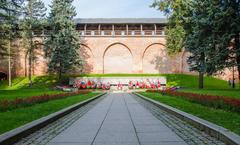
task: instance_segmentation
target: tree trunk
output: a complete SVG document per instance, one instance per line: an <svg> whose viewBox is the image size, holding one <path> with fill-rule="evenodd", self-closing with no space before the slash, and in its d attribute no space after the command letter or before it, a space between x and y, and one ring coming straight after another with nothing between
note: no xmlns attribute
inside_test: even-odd
<svg viewBox="0 0 240 145"><path fill-rule="evenodd" d="M29 55L29 65L28 63L29 67L28 70L29 68L28 73L29 85L31 88L32 84L32 65L31 52Z"/></svg>
<svg viewBox="0 0 240 145"><path fill-rule="evenodd" d="M25 67L25 77L27 77L28 76L27 71L27 66L28 66L27 62L27 58L28 56L26 52L25 56L24 60L25 58L25 65L24 63Z"/></svg>
<svg viewBox="0 0 240 145"><path fill-rule="evenodd" d="M204 79L205 65L205 56L204 52L201 52L200 62L201 60L201 62L199 74L199 89L203 89L204 87Z"/></svg>
<svg viewBox="0 0 240 145"><path fill-rule="evenodd" d="M29 60L29 69L28 73L29 83L29 87L33 86L32 85L32 57L33 53L32 55L33 48L33 44L32 40L33 42L32 37L30 41L30 45L29 58L28 56Z"/></svg>
<svg viewBox="0 0 240 145"><path fill-rule="evenodd" d="M199 89L203 89L204 87L204 73L200 72L199 73Z"/></svg>
<svg viewBox="0 0 240 145"><path fill-rule="evenodd" d="M62 78L62 66L60 61L59 73L58 71L59 78L59 82L61 82Z"/></svg>
<svg viewBox="0 0 240 145"><path fill-rule="evenodd" d="M240 37L239 32L236 32L235 37L235 45L237 52L236 56L237 58L236 60L237 64L238 76L239 87L240 89Z"/></svg>
<svg viewBox="0 0 240 145"><path fill-rule="evenodd" d="M238 69L238 78L239 88L240 90L240 67L236 68Z"/></svg>
<svg viewBox="0 0 240 145"><path fill-rule="evenodd" d="M11 68L12 70L11 65L11 39L9 39L8 52L9 53L8 56L9 54L8 58L9 56L8 61L8 74L9 86L12 86L12 75Z"/></svg>

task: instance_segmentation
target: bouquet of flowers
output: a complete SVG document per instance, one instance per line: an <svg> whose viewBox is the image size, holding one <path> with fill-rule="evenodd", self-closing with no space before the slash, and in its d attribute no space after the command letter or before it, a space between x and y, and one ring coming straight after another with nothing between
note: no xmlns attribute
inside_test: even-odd
<svg viewBox="0 0 240 145"><path fill-rule="evenodd" d="M110 90L111 85L110 84L109 82L108 82L105 88L106 90Z"/></svg>
<svg viewBox="0 0 240 145"><path fill-rule="evenodd" d="M133 82L131 81L129 81L129 89L133 89Z"/></svg>
<svg viewBox="0 0 240 145"><path fill-rule="evenodd" d="M98 82L96 87L98 88L96 89L102 89L102 83L100 82Z"/></svg>
<svg viewBox="0 0 240 145"><path fill-rule="evenodd" d="M92 85L91 81L89 80L87 83L87 89L91 89Z"/></svg>
<svg viewBox="0 0 240 145"><path fill-rule="evenodd" d="M82 89L86 89L87 87L86 83L84 81L82 82L81 83L80 89L81 88Z"/></svg>
<svg viewBox="0 0 240 145"><path fill-rule="evenodd" d="M91 88L94 89L96 89L96 85L97 86L95 82L93 80L92 83L90 84L92 84Z"/></svg>
<svg viewBox="0 0 240 145"><path fill-rule="evenodd" d="M140 87L140 85L138 81L136 83L136 88L139 89Z"/></svg>

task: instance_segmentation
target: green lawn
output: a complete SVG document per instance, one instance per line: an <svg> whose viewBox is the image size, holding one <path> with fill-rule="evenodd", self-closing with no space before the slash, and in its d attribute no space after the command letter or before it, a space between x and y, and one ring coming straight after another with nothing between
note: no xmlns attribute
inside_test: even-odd
<svg viewBox="0 0 240 145"><path fill-rule="evenodd" d="M152 99L163 103L171 106L178 109L188 113L196 116L203 119L207 120L220 126L222 126L240 135L240 114L231 112L223 111L225 110L216 109L200 105L201 104L193 103L191 102L181 98L174 97L168 96L164 96L158 93L154 93L144 92L141 94Z"/></svg>
<svg viewBox="0 0 240 145"><path fill-rule="evenodd" d="M0 134L1 134L8 131L18 127L35 120L48 115L55 112L72 105L90 98L99 94L95 93L88 93L90 94L85 94L69 97L62 99L55 100L43 103L37 104L32 106L20 108L13 110L4 112L0 112Z"/></svg>
<svg viewBox="0 0 240 145"><path fill-rule="evenodd" d="M229 97L236 98L240 99L240 90L238 89L221 89L223 90L219 89L202 89L204 90L197 89L193 89L187 88L189 89L184 89L178 90L184 92L188 92L200 94L206 94L211 95L224 96Z"/></svg>
<svg viewBox="0 0 240 145"><path fill-rule="evenodd" d="M131 77L154 76L166 76L168 82L174 82L179 86L185 87L188 88L198 88L198 76L194 75L178 74L86 74L84 75L72 75L64 76L64 82L67 83L69 77L82 77L80 76L89 77ZM53 86L57 84L58 80L57 81L57 76L34 76L33 79L33 87L31 88L48 88ZM228 88L228 84L226 81L218 79L211 77L205 77L204 81L205 85L205 88L210 89L224 89ZM13 79L13 84L12 88L7 86L7 81L1 82L0 83L0 89L5 89L3 90L9 89L13 89L28 88L28 81L27 77L20 77Z"/></svg>

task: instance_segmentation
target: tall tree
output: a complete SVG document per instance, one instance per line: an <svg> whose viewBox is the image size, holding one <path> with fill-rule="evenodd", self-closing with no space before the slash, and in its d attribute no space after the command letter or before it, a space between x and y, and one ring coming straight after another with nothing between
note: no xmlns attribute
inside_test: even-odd
<svg viewBox="0 0 240 145"><path fill-rule="evenodd" d="M181 52L183 49L183 44L185 36L185 31L183 27L183 18L187 13L189 5L191 1L192 0L155 0L153 4L152 3L152 7L156 8L159 10L164 12L168 19L168 25L165 29L167 35L166 38L167 41L166 46L169 54L175 54Z"/></svg>
<svg viewBox="0 0 240 145"><path fill-rule="evenodd" d="M191 56L187 59L190 66L190 70L199 72L199 88L203 88L204 80L204 74L212 74L223 68L223 65L219 65L221 60L222 59L215 59L220 55L216 55L220 52L217 46L214 28L215 23L211 20L215 18L215 13L217 13L220 9L214 5L213 0L196 0L194 1L190 0L156 0L154 6L158 5L159 9L165 12L169 15L169 25L168 29L169 33L167 39L167 49L171 52L175 53L180 51L184 47L187 51L191 53Z"/></svg>
<svg viewBox="0 0 240 145"><path fill-rule="evenodd" d="M27 0L24 6L24 17L20 26L22 30L23 46L26 50L26 59L28 56L28 70L29 86L32 86L32 64L34 57L35 59L34 51L36 47L36 45L34 42L34 31L42 31L43 29L44 20L45 16L46 9L43 2L40 0Z"/></svg>
<svg viewBox="0 0 240 145"><path fill-rule="evenodd" d="M220 23L224 26L222 29L222 33L220 38L225 41L219 41L222 43L220 43L223 48L225 53L228 53L228 57L225 59L225 63L227 67L237 67L238 73L239 77L238 75L239 82L240 84L240 1L238 0L221 0L220 3L220 4L222 11L222 17L220 17L218 22L222 22ZM231 42L232 44L233 45L229 46Z"/></svg>
<svg viewBox="0 0 240 145"><path fill-rule="evenodd" d="M72 5L73 0L53 0L51 7L51 12L48 19L50 30L51 28L50 36L47 38L46 43L45 52L46 56L49 60L49 65L48 63L49 71L49 72L56 73L58 74L60 81L62 78L62 74L63 74L79 66L81 66L82 62L80 58L78 52L79 47L80 49L79 39L79 35L77 31L76 30L76 26L73 20L73 19L76 14L75 9Z"/></svg>
<svg viewBox="0 0 240 145"><path fill-rule="evenodd" d="M17 35L16 36L17 29L18 17L21 13L21 7L23 0L1 0L0 3L0 56L8 56L9 70L8 74L9 82L9 86L11 86L11 46L11 42L15 39Z"/></svg>

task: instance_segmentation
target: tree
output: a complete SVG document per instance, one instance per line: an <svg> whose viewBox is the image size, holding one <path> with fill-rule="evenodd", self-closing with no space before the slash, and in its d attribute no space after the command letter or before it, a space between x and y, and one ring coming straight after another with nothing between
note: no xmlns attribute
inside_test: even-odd
<svg viewBox="0 0 240 145"><path fill-rule="evenodd" d="M9 86L11 86L11 54L12 56L11 49L11 43L17 36L17 28L18 16L20 15L21 11L21 5L23 1L21 0L1 0L0 3L0 56L5 57L3 56L8 56L8 62L9 70L8 74L9 82Z"/></svg>
<svg viewBox="0 0 240 145"><path fill-rule="evenodd" d="M219 23L220 21L224 27L223 27L221 36L220 38L225 41L220 41L223 43L220 43L224 51L224 54L228 54L228 57L225 58L225 63L226 67L232 67L236 66L238 71L238 76L239 82L240 84L240 1L238 0L230 0L232 1L225 0L221 0L220 3L220 4L222 11L222 15L219 19ZM232 45L229 44L233 43L232 44Z"/></svg>
<svg viewBox="0 0 240 145"><path fill-rule="evenodd" d="M159 10L164 12L168 19L168 25L165 29L167 35L166 38L167 41L166 46L169 54L175 54L181 52L183 49L185 35L185 31L183 27L183 18L187 13L188 8L191 1L189 0L155 0L151 7L157 8Z"/></svg>
<svg viewBox="0 0 240 145"><path fill-rule="evenodd" d="M25 3L24 10L24 17L20 26L22 30L22 36L24 47L26 50L26 57L28 56L28 69L29 86L32 86L32 62L34 59L35 58L34 51L36 47L36 45L34 42L34 31L42 31L43 29L43 24L45 16L45 13L46 9L43 2L40 0L29 0Z"/></svg>
<svg viewBox="0 0 240 145"><path fill-rule="evenodd" d="M192 55L188 58L188 62L190 66L190 70L199 72L199 88L203 88L204 84L204 74L210 75L224 68L224 66L219 62L223 62L223 55L219 54L221 51L218 44L216 30L219 31L215 27L219 28L213 20L216 16L221 10L218 6L218 1L217 3L212 0L197 0L193 1L189 0L162 0L156 1L154 5L158 4L159 9L167 13L169 17L169 24L168 31L170 32L167 37L167 48L169 52L174 53L181 51L183 47Z"/></svg>
<svg viewBox="0 0 240 145"><path fill-rule="evenodd" d="M50 34L46 41L45 48L45 52L46 56L49 60L48 68L49 72L56 73L58 74L60 81L62 77L62 74L74 69L79 66L81 66L82 62L79 55L77 51L80 47L79 40L79 35L76 29L75 22L74 24L73 18L76 14L75 9L72 5L73 0L53 0L51 7L51 11L50 15L48 19L49 23L49 26L51 30Z"/></svg>

